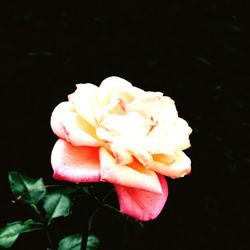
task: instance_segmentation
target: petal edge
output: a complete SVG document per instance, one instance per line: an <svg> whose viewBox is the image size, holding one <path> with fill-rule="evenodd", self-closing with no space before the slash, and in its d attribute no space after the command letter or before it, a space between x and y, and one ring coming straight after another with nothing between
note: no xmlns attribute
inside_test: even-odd
<svg viewBox="0 0 250 250"><path fill-rule="evenodd" d="M54 171L54 178L60 180L75 182L100 182L99 154L99 148L95 147L90 147L86 146L76 147L65 141L61 139L59 139L54 146L51 156L51 161L52 167Z"/></svg>
<svg viewBox="0 0 250 250"><path fill-rule="evenodd" d="M146 221L154 219L159 215L163 208L166 202L168 195L168 186L164 176L158 175L159 180L162 186L163 194L158 194L140 190L141 189L130 188L118 185L115 185L115 189L117 193L120 207L120 212L128 215L138 220L142 221Z"/></svg>

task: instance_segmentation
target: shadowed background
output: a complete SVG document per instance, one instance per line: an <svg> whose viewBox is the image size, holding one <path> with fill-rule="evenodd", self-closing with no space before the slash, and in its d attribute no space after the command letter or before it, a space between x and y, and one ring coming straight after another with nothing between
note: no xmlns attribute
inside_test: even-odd
<svg viewBox="0 0 250 250"><path fill-rule="evenodd" d="M143 230L137 229L133 224L120 220L118 216L109 211L102 211L97 218L96 229L103 243L103 249L238 249L249 249L249 184L250 178L249 135L250 61L249 57L250 31L248 20L249 6L243 1L218 1L179 0L166 1L164 5L154 1L149 4L126 1L85 1L81 4L52 1L51 3L9 3L8 6L0 9L1 51L1 76L2 124L1 139L3 147L1 159L1 214L0 227L10 221L29 218L30 211L25 207L11 203L12 196L8 188L7 175L8 171L15 170L34 178L43 177L46 183L54 183L50 161L50 153L56 139L50 128L49 121L52 110L60 102L66 100L68 94L75 90L75 84L89 82L99 85L104 78L114 75L125 78L134 85L147 90L160 91L174 99L180 116L188 121L193 130L191 137L192 147L186 151L192 160L192 174L184 178L173 180L168 179L170 195L164 210L156 220L146 223ZM81 205L77 205L71 219L59 219L52 231L55 243L66 234L79 232L85 226L84 218L94 206L87 198ZM36 232L20 237L12 249L21 249L28 244L34 249L46 249L46 237Z"/></svg>

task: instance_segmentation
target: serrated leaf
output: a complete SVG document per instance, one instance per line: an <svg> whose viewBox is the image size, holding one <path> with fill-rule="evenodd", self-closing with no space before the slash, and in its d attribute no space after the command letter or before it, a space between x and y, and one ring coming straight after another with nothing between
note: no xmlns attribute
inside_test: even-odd
<svg viewBox="0 0 250 250"><path fill-rule="evenodd" d="M71 235L64 238L60 241L58 246L58 250L81 250L82 236L81 234L73 234L75 235ZM100 244L100 243L99 239L95 236L91 234L91 235L88 236L86 250L97 250Z"/></svg>
<svg viewBox="0 0 250 250"><path fill-rule="evenodd" d="M63 216L65 217L69 215L72 204L72 202L69 195L61 191L56 191L46 195L44 201L44 206L43 206L46 213L46 218L49 225L51 221L54 217L55 218Z"/></svg>
<svg viewBox="0 0 250 250"><path fill-rule="evenodd" d="M8 175L9 182L12 193L19 199L26 203L31 204L37 204L46 194L46 189L43 182L42 178L36 179L30 178L19 173L15 171L11 171Z"/></svg>
<svg viewBox="0 0 250 250"><path fill-rule="evenodd" d="M39 222L35 222L32 220L28 220L24 222L20 221L16 221L11 223L9 223L4 227L0 229L0 246L6 248L8 248L12 246L17 239L19 235L20 234L43 229L43 224Z"/></svg>

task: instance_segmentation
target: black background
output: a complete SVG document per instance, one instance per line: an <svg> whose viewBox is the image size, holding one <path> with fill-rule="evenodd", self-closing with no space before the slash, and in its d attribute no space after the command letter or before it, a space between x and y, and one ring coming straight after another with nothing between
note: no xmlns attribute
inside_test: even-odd
<svg viewBox="0 0 250 250"><path fill-rule="evenodd" d="M27 208L11 203L12 196L9 190L7 179L8 171L15 170L34 178L43 177L47 183L57 183L52 177L52 170L50 164L50 153L56 138L50 128L49 121L52 110L60 102L66 100L67 95L75 90L75 84L81 82L89 82L99 85L104 78L113 75L123 77L135 85L146 90L160 91L174 99L180 116L188 121L193 130L191 137L192 147L186 151L192 160L192 174L184 178L168 181L170 191L169 198L163 211L156 220L145 223L144 230L138 230L133 224L120 220L118 216L109 211L102 211L96 221L96 230L102 241L102 249L191 249L249 249L249 202L250 164L249 148L250 48L250 28L248 19L250 8L245 1L183 0L156 2L120 1L88 1L63 3L58 1L36 1L29 3L21 1L17 3L9 1L8 6L0 6L1 90L1 142L2 146L1 161L1 226L10 221L29 218L31 212ZM86 215L93 205L91 201L85 200L82 205L76 206L71 220L59 219L51 231L55 246L59 239L68 234L77 232L84 227ZM38 232L21 236L12 249L25 249L28 244L30 249L46 249L47 244L45 236Z"/></svg>

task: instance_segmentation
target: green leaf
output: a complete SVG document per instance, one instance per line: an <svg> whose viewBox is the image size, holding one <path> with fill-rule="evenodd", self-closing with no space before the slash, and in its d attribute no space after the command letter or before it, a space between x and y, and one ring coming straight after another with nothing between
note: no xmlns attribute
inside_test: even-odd
<svg viewBox="0 0 250 250"><path fill-rule="evenodd" d="M11 171L8 176L11 190L13 194L17 197L17 199L29 204L37 204L46 194L46 189L43 182L42 178L37 179L33 179L23 175L15 171Z"/></svg>
<svg viewBox="0 0 250 250"><path fill-rule="evenodd" d="M44 202L44 206L43 206L46 213L46 218L49 225L53 218L55 218L63 216L65 217L69 215L72 204L72 202L69 195L66 193L62 191L53 191L55 192L50 193L45 196Z"/></svg>
<svg viewBox="0 0 250 250"><path fill-rule="evenodd" d="M19 235L20 234L43 229L43 224L39 222L35 222L31 219L24 222L20 221L16 221L11 223L9 223L4 227L0 229L0 246L6 248L8 248L12 246L17 239Z"/></svg>
<svg viewBox="0 0 250 250"><path fill-rule="evenodd" d="M100 241L96 236L91 234L91 235L88 236L87 245L87 246L86 250L94 250L98 249L99 245L100 245Z"/></svg>
<svg viewBox="0 0 250 250"><path fill-rule="evenodd" d="M81 246L82 238L81 234L73 234L75 235L71 235L64 238L60 241L58 246L58 250L81 250Z"/></svg>
<svg viewBox="0 0 250 250"><path fill-rule="evenodd" d="M73 234L75 235L71 235L64 238L60 241L58 246L58 250L81 250L82 236L81 234ZM89 234L87 241L87 245L86 250L97 250L100 244L100 243L99 239L95 236L91 234L90 236Z"/></svg>

